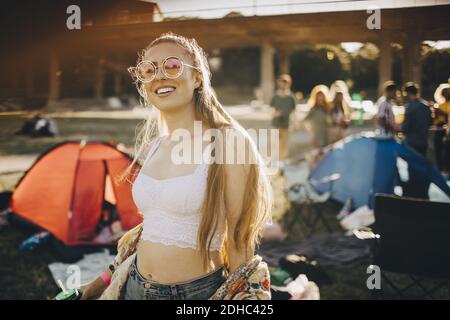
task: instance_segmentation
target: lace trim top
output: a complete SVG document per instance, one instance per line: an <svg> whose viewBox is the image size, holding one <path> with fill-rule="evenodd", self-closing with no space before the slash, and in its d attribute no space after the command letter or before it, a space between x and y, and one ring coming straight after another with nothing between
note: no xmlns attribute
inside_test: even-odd
<svg viewBox="0 0 450 320"><path fill-rule="evenodd" d="M199 249L197 245L197 234L201 219L201 207L203 203L207 182L208 164L204 161L198 165L193 173L166 179L157 179L149 176L140 171L134 182L132 189L132 195L135 203L142 213L144 218L143 223L142 239L167 245L177 246L183 248ZM210 250L221 250L223 244L224 232L223 224L219 224L219 228L212 238ZM144 167L150 157L155 153L163 139L159 138L156 142L154 147L149 153L142 167ZM208 146L205 151L210 150Z"/></svg>

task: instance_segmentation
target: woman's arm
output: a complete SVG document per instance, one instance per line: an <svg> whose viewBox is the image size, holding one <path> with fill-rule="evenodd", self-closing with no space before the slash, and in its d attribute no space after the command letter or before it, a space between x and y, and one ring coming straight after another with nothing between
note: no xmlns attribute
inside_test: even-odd
<svg viewBox="0 0 450 320"><path fill-rule="evenodd" d="M101 295L106 288L107 286L105 282L101 276L100 276L88 283L83 285L78 289L81 293L81 300L85 300L96 299ZM106 271L104 272L108 272L110 271Z"/></svg>
<svg viewBox="0 0 450 320"><path fill-rule="evenodd" d="M238 221L243 213L242 210L243 201L246 190L246 186L250 168L250 164L225 164L225 174L226 178L225 193L226 218L227 224L227 245L230 273L232 273L242 264L251 259L254 255L253 248L245 248L245 243L236 243L234 237ZM246 228L241 226L241 230Z"/></svg>

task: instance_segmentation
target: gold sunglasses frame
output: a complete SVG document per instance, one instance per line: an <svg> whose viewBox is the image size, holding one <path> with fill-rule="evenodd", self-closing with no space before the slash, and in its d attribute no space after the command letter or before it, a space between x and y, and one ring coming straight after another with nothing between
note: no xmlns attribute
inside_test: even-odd
<svg viewBox="0 0 450 320"><path fill-rule="evenodd" d="M146 60L142 60L134 67L129 67L128 70L132 76L136 78L139 81L143 83L149 83L154 80L159 71L159 67L154 63L151 61ZM166 58L165 58L162 63L162 67L169 59L171 59L175 58L181 62L181 69L178 75L176 76L169 76L169 75L165 73L164 68L162 68L162 72L164 76L170 79L174 79L178 78L183 74L184 68L185 67L189 67L194 69L198 71L200 71L198 67L185 63L180 57L176 56L170 56ZM138 72L139 66L143 64L144 63L149 63L154 67L155 71L154 76L150 79L144 79L140 77Z"/></svg>

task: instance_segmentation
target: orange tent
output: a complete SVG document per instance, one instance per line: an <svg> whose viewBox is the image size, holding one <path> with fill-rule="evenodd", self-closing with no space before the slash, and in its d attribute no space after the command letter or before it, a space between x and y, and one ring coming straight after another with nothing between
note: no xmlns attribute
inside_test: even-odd
<svg viewBox="0 0 450 320"><path fill-rule="evenodd" d="M102 206L105 200L115 205L123 228L130 229L141 222L141 217L135 205L131 195L131 183L127 181L116 184L115 180L131 162L130 157L109 144L101 142L65 142L54 147L39 157L18 183L10 201L10 211L22 218L50 232L58 239L67 245L88 244L95 235L95 230L101 216Z"/></svg>

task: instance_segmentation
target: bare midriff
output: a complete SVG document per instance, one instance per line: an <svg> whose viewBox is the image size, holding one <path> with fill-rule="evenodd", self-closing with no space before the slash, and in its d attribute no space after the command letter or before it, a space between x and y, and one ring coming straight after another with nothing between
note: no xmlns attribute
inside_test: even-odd
<svg viewBox="0 0 450 320"><path fill-rule="evenodd" d="M187 248L182 248L174 246L162 244L146 240L141 240L138 245L137 250L137 266L139 273L147 279L155 281L162 284L171 284L187 282L201 277L220 268L223 264L223 257L219 251L210 251L210 263L207 271L203 267L203 261L199 250Z"/></svg>

